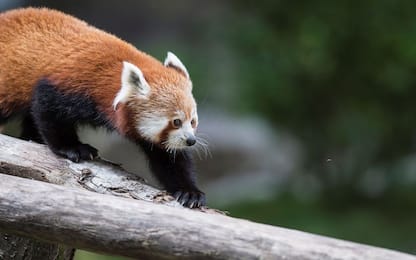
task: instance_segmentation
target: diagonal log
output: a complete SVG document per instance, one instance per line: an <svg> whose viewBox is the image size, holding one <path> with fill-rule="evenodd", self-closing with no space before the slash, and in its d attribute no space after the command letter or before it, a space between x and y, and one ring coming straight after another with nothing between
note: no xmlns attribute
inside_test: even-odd
<svg viewBox="0 0 416 260"><path fill-rule="evenodd" d="M415 256L394 251L325 237L277 227L255 223L218 214L208 214L195 210L184 209L177 203L170 200L158 190L145 184L139 177L125 171L118 166L104 161L76 164L53 156L45 146L27 142L0 135L0 173L6 173L11 175L0 174L0 231L55 244L61 244L71 248L76 248L143 259L315 259L379 259L416 260Z"/></svg>
<svg viewBox="0 0 416 260"><path fill-rule="evenodd" d="M260 224L216 214L208 214L192 210L167 206L140 200L136 200L98 193L0 174L0 182L2 186L0 193L0 229L5 231L46 241L55 242L73 247L143 259L321 259L376 259L415 260L416 257L393 251L319 236L297 231Z"/></svg>
<svg viewBox="0 0 416 260"><path fill-rule="evenodd" d="M0 173L4 173L16 176L48 182L70 187L76 187L113 195L153 201L179 207L181 206L174 201L171 201L171 197L148 185L146 185L144 180L136 175L124 171L120 166L101 160L91 163L75 164L68 160L58 158L52 154L46 146L24 141L4 135L0 135ZM34 259L53 260L58 259L67 260L71 260L74 250L69 248L65 248L54 241L49 243L21 237L5 233L0 233L0 259L23 259L27 260Z"/></svg>
<svg viewBox="0 0 416 260"><path fill-rule="evenodd" d="M4 135L0 135L0 173L5 173L11 175L43 181L68 187L74 187L81 188L100 193L113 195L167 204L172 206L181 207L177 202L159 190L149 185L139 176L126 171L119 165L100 159L91 162L75 163L68 160L56 157L45 145L25 141Z"/></svg>

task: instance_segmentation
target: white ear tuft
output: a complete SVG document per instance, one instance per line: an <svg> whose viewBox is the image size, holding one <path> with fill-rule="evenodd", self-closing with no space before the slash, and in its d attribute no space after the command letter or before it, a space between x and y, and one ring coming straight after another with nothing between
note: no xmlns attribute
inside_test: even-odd
<svg viewBox="0 0 416 260"><path fill-rule="evenodd" d="M127 102L127 101L132 95L136 94L139 96L146 97L150 91L150 87L145 79L141 70L136 66L128 62L123 61L123 67L121 77L121 87L114 100L113 103L114 110L116 110L118 104Z"/></svg>
<svg viewBox="0 0 416 260"><path fill-rule="evenodd" d="M179 70L189 79L189 74L187 70L183 64L176 55L171 52L168 52L167 55L166 60L165 58L164 65L167 67L173 67Z"/></svg>

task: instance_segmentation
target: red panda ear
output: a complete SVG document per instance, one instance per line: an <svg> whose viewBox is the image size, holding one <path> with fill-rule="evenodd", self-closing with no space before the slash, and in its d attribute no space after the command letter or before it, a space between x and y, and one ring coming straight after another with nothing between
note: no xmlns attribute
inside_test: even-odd
<svg viewBox="0 0 416 260"><path fill-rule="evenodd" d="M124 61L121 76L121 87L115 98L113 102L113 106L116 111L118 103L123 103L127 102L132 95L137 95L137 96L146 98L150 91L150 87L145 79L141 70L136 66L128 62Z"/></svg>
<svg viewBox="0 0 416 260"><path fill-rule="evenodd" d="M171 67L178 70L178 71L182 73L189 79L189 74L187 70L183 64L176 55L171 52L168 52L167 55L166 60L165 58L164 65L167 67Z"/></svg>

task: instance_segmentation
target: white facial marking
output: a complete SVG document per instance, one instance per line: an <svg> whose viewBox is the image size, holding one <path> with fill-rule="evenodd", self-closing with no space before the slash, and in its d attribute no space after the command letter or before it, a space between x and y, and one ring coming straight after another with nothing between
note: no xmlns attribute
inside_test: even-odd
<svg viewBox="0 0 416 260"><path fill-rule="evenodd" d="M114 100L113 103L114 110L116 110L119 103L126 103L131 96L135 94L140 97L147 97L150 91L150 87L145 79L141 70L136 66L128 62L124 61L123 66L121 78L121 87Z"/></svg>
<svg viewBox="0 0 416 260"><path fill-rule="evenodd" d="M164 130L169 123L169 119L163 116L157 115L151 115L149 116L143 117L140 121L138 127L137 125L137 129L142 136L147 139L151 141L158 142L158 138L160 133Z"/></svg>
<svg viewBox="0 0 416 260"><path fill-rule="evenodd" d="M191 116L191 118L195 120L197 124L198 122L198 117L197 110L195 107L192 111Z"/></svg>
<svg viewBox="0 0 416 260"><path fill-rule="evenodd" d="M182 127L179 128L170 132L166 143L166 147L168 151L174 151L177 149L182 149L188 147L189 147L186 142L187 139L195 136L195 130L192 126L191 124L191 120L188 120L183 122Z"/></svg>
<svg viewBox="0 0 416 260"><path fill-rule="evenodd" d="M175 112L175 115L179 118L177 119L182 119L180 120L184 121L186 117L184 112L180 110L179 110Z"/></svg>
<svg viewBox="0 0 416 260"><path fill-rule="evenodd" d="M183 133L182 133L185 137L189 137L191 135L193 136L195 133L195 131L190 122L191 121L187 121L183 126L182 129L183 127Z"/></svg>
<svg viewBox="0 0 416 260"><path fill-rule="evenodd" d="M183 64L176 55L171 52L169 52L168 51L167 56L164 62L164 65L167 67L171 66L176 68L182 71L188 79L190 78L187 70Z"/></svg>

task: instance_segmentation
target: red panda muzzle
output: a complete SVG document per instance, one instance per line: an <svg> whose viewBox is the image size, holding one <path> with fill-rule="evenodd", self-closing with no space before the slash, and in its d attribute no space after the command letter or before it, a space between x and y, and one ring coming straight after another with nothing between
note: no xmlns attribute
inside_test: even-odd
<svg viewBox="0 0 416 260"><path fill-rule="evenodd" d="M188 137L186 140L186 143L188 146L192 146L196 143L196 139L193 135L192 137Z"/></svg>

